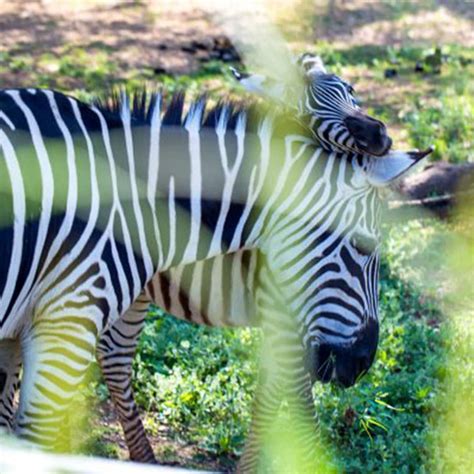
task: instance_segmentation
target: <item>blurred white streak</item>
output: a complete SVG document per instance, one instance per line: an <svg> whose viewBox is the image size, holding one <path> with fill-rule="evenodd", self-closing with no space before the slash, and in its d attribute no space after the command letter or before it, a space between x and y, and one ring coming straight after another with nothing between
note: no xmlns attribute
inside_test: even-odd
<svg viewBox="0 0 474 474"><path fill-rule="evenodd" d="M34 450L27 450L11 446L4 446L5 441L4 438L0 438L1 457L0 458L0 473L7 474L33 472L37 474L61 473L66 474L101 474L109 472L115 474L129 474L132 472L135 474L164 474L168 473L173 474L179 474L191 472L194 474L204 474L205 471L188 470L163 466L156 466L140 464L115 460L111 460L87 457L49 454Z"/></svg>
<svg viewBox="0 0 474 474"><path fill-rule="evenodd" d="M275 1L265 0L151 0L150 5L158 12L162 14L179 11L188 12L195 10L201 10L207 14L211 23L226 34L237 48L242 56L245 64L250 68L296 85L298 74L292 64L292 57L285 40L275 24L275 19L294 9L299 2L295 0L279 0Z"/></svg>

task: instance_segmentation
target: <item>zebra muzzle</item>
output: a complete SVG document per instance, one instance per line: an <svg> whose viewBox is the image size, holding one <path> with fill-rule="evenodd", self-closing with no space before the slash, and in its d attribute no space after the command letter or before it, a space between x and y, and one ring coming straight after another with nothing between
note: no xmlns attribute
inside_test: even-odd
<svg viewBox="0 0 474 474"><path fill-rule="evenodd" d="M344 119L344 123L353 138L358 149L365 153L377 156L383 156L389 151L392 145L392 140L387 133L386 127L382 122L362 113L359 112L354 115L349 116Z"/></svg>

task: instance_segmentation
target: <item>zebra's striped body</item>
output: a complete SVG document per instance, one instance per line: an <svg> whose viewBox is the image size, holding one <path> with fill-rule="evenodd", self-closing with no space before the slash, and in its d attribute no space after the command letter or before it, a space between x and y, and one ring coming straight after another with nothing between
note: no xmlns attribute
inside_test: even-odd
<svg viewBox="0 0 474 474"><path fill-rule="evenodd" d="M97 338L103 333L98 347L101 364L123 417L137 418L122 402L130 399L130 372L116 372L116 361L123 357L123 367L129 367L144 310L150 297L187 319L214 324L232 322L235 301L235 324L248 324L251 319L260 317L275 346L271 354L284 361L290 347L292 360L267 379L258 399L245 469L255 467L256 440L267 422L268 414L258 410L282 398L276 395L291 371L297 387L289 390L310 394L310 375L324 379L338 378L347 383L370 364L374 350L373 330L377 316L377 253L372 243L377 241L378 194L368 178L373 166L369 157L329 154L321 149L305 126L270 113L256 117L249 111L234 112L230 106L219 107L205 115L203 101L193 103L187 116L183 118L181 97L175 98L163 114L159 98L151 98L150 107L135 103L132 112L126 98L117 110L85 105L52 91L17 90L0 92L0 192L2 196L0 247L6 268L0 280L0 346L19 339L24 363L20 405L15 422L15 432L37 443L53 446L62 410L74 392L95 352ZM232 270L231 285L243 298L228 299L220 273L213 270L207 287L195 272L204 273L213 258L212 268L223 262L238 270ZM0 374L7 374L0 400L5 405L15 358L0 358ZM133 445L142 433L131 425L127 441ZM355 347L354 366L345 374L345 360ZM120 341L117 336L134 326L137 330ZM151 455L147 448L133 457L145 459ZM166 291L162 281L180 281ZM327 362L334 348L336 365ZM192 278L185 278L190 268L194 265ZM219 294L216 277L224 290Z"/></svg>

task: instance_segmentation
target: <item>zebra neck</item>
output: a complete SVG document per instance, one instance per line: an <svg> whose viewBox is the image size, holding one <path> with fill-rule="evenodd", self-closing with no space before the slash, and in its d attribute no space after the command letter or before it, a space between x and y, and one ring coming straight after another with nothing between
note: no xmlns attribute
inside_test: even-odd
<svg viewBox="0 0 474 474"><path fill-rule="evenodd" d="M304 195L324 177L328 155L303 136L275 136L271 122L263 123L259 133L251 132L240 126L233 130L220 130L212 127L174 126L162 126L152 123L150 127L132 128L134 170L140 201L140 211L143 217L137 219L145 232L141 242L146 242L148 249L140 244L141 255L148 255L154 271L163 271L178 265L183 265L244 249L251 249L264 246L268 230L274 226L279 215L288 218Z"/></svg>

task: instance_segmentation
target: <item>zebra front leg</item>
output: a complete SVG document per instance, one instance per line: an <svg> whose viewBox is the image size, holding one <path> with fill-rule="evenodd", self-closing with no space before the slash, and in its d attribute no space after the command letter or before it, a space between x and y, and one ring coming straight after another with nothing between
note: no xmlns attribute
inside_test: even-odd
<svg viewBox="0 0 474 474"><path fill-rule="evenodd" d="M288 401L291 426L288 435L295 444L291 445L295 452L291 453L292 457L297 459L297 465L292 466L292 472L315 473L316 459L317 428L311 381L309 375L303 366L296 367L291 359L294 353L284 358L278 357L273 360L273 368L262 369L256 393L252 415L252 421L244 452L238 466L237 473L257 473L262 449L267 441L272 439L269 435L278 413L279 408L283 399ZM268 450L272 456L276 454L278 447L270 445ZM299 339L295 337L295 344L299 344Z"/></svg>
<svg viewBox="0 0 474 474"><path fill-rule="evenodd" d="M22 377L19 408L14 423L14 430L20 437L52 451L60 443L58 439L63 420L72 398L75 394L91 362L94 358L98 333L102 330L102 322L105 318L104 311L100 307L82 300L79 305L76 301L59 303L57 308L49 307L50 312L44 314L41 310L36 312L32 327L21 336L22 354L24 368ZM84 300L85 290L81 295Z"/></svg>
<svg viewBox="0 0 474 474"><path fill-rule="evenodd" d="M262 450L263 443L276 416L282 400L281 392L282 380L274 377L269 378L263 369L261 369L257 389L253 404L252 419L243 454L238 464L237 473L242 474L253 473L257 472Z"/></svg>
<svg viewBox="0 0 474 474"><path fill-rule="evenodd" d="M20 344L18 340L9 339L0 341L0 428L6 428L9 432L12 428L14 412L14 398L19 386L19 379L21 367L21 355Z"/></svg>
<svg viewBox="0 0 474 474"><path fill-rule="evenodd" d="M288 384L293 378L294 361L292 357L293 348L300 343L298 335L292 331L287 331L279 325L279 309L275 306L267 314L267 318L262 325L264 336L260 358L259 376L252 413L252 420L244 451L238 465L237 473L252 473L257 472L263 448L267 440L281 404L285 397Z"/></svg>
<svg viewBox="0 0 474 474"><path fill-rule="evenodd" d="M150 304L148 297L143 293L137 299L130 309L106 331L102 335L98 345L97 356L108 388L117 411L124 433L131 460L147 463L156 463L155 457L145 431L133 396L132 383L132 364L139 336L143 327L145 318Z"/></svg>
<svg viewBox="0 0 474 474"><path fill-rule="evenodd" d="M296 368L292 377L292 382L288 387L288 395L287 395L291 425L291 430L290 435L293 441L292 448L294 450L293 457L297 459L298 464L293 471L298 472L308 473L319 472L327 472L323 469L320 469L321 461L316 456L319 437L317 420L312 389L312 383L310 375L302 365Z"/></svg>

